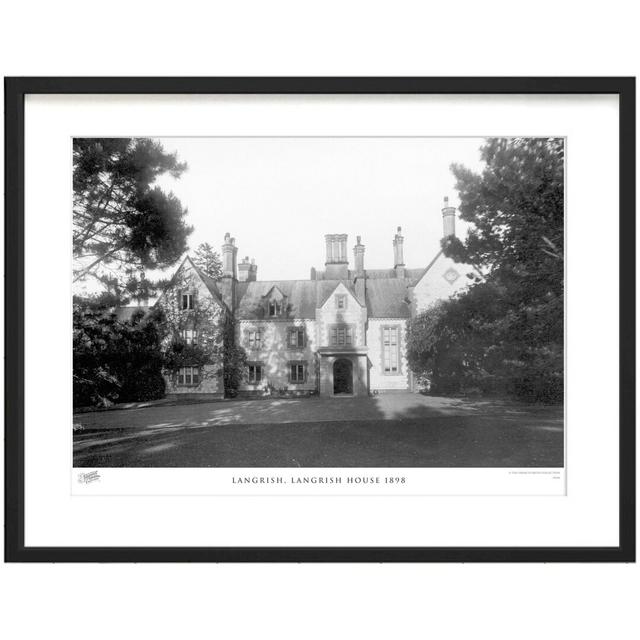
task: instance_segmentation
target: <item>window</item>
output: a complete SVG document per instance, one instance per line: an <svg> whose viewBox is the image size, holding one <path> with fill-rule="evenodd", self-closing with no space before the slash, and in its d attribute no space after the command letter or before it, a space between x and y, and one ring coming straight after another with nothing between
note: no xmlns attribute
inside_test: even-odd
<svg viewBox="0 0 640 640"><path fill-rule="evenodd" d="M181 336L184 341L187 345L197 345L197 330L192 330L186 329L181 331Z"/></svg>
<svg viewBox="0 0 640 640"><path fill-rule="evenodd" d="M305 363L290 363L290 383L303 383L305 380Z"/></svg>
<svg viewBox="0 0 640 640"><path fill-rule="evenodd" d="M249 349L260 349L262 345L261 335L263 331L259 330L249 330L247 333L247 337L248 345Z"/></svg>
<svg viewBox="0 0 640 640"><path fill-rule="evenodd" d="M178 370L177 381L178 386L197 386L200 382L199 368L194 366L189 366L187 367L183 367Z"/></svg>
<svg viewBox="0 0 640 640"><path fill-rule="evenodd" d="M263 370L262 364L258 363L250 363L248 366L248 380L249 384L257 384L261 382L263 375Z"/></svg>
<svg viewBox="0 0 640 640"><path fill-rule="evenodd" d="M305 332L303 327L289 328L288 342L288 346L294 348L301 348L305 346Z"/></svg>
<svg viewBox="0 0 640 640"><path fill-rule="evenodd" d="M335 326L331 328L331 346L352 346L353 342L353 328L350 326Z"/></svg>
<svg viewBox="0 0 640 640"><path fill-rule="evenodd" d="M281 312L281 302L277 300L270 300L268 306L268 314L272 317L279 316Z"/></svg>
<svg viewBox="0 0 640 640"><path fill-rule="evenodd" d="M383 327L383 357L384 373L398 373L399 369L399 327Z"/></svg>
<svg viewBox="0 0 640 640"><path fill-rule="evenodd" d="M194 310L194 293L183 293L181 297L181 310Z"/></svg>
<svg viewBox="0 0 640 640"><path fill-rule="evenodd" d="M335 298L336 308L339 309L346 309L347 303L347 296L343 294L341 295L336 295Z"/></svg>

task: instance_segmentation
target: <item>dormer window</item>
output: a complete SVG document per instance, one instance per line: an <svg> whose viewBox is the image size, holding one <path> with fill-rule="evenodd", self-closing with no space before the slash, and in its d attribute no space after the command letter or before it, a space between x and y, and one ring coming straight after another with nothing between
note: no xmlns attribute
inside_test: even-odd
<svg viewBox="0 0 640 640"><path fill-rule="evenodd" d="M282 304L281 301L275 300L271 300L268 304L268 313L270 317L275 317L281 315Z"/></svg>
<svg viewBox="0 0 640 640"><path fill-rule="evenodd" d="M186 293L182 293L181 300L181 310L194 310L194 298L195 298L194 294L189 292L184 292Z"/></svg>
<svg viewBox="0 0 640 640"><path fill-rule="evenodd" d="M283 293L278 287L274 286L265 296L264 303L264 308L266 316L272 318L285 316L287 312L286 296Z"/></svg>

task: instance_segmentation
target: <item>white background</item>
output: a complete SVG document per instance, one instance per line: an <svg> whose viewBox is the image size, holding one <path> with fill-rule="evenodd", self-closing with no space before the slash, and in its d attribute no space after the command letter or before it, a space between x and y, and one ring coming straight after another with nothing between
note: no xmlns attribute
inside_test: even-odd
<svg viewBox="0 0 640 640"><path fill-rule="evenodd" d="M521 5L509 2L406 3L351 3L326 1L303 10L301 3L142 3L120 2L91 6L85 2L14 3L2 12L1 59L5 75L276 75L634 75L638 73L637 20L631 13L631 2L584 4L549 2ZM14 566L2 566L2 621L12 638L211 637L238 638L269 637L360 637L591 638L632 636L638 627L636 610L640 575L637 566L580 565L326 566Z"/></svg>
<svg viewBox="0 0 640 640"><path fill-rule="evenodd" d="M593 247L601 244L603 220L612 237L617 237L617 96L213 96L29 96L25 104L25 231L26 235L25 302L26 345L25 350L25 541L28 546L272 546L615 546L618 541L618 440L611 414L617 415L617 327L618 291L612 271L618 263L616 242L599 246L599 259L612 268L593 270ZM76 130L99 135L119 135L150 130L173 135L303 135L483 135L567 136L567 342L566 392L568 493L560 498L562 479L550 490L548 477L534 476L529 492L538 494L525 500L512 497L521 476L504 477L504 491L478 471L478 498L456 469L414 470L408 474L406 493L457 493L451 500L432 495L416 497L370 495L332 499L296 497L236 499L214 495L180 499L163 492L162 485L176 478L177 491L190 495L190 482L180 484L180 477L207 477L212 494L231 493L222 479L229 473L218 469L176 471L172 469L129 471L131 497L119 500L105 496L82 499L70 495L71 407L71 320L70 273L71 237L68 224L71 193L70 141ZM120 494L122 473L105 473L99 492ZM42 384L43 353L62 373ZM158 477L158 496L148 498L150 477ZM43 266L49 278L59 286L42 287ZM597 395L592 393L595 369L608 372L597 379ZM42 331L40 309L47 309L47 331ZM598 353L584 348L598 338ZM593 154L608 159L603 165L592 162ZM598 290L598 305L593 305L593 291ZM44 148L49 162L41 162ZM259 211L251 219L259 224Z"/></svg>

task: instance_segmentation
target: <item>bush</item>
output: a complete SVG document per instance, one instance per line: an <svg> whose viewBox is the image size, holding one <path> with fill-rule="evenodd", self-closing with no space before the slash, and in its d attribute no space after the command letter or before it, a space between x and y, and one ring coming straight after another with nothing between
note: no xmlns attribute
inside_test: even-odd
<svg viewBox="0 0 640 640"><path fill-rule="evenodd" d="M103 407L118 402L129 402L156 399L164 397L164 380L161 373L163 360L158 329L159 319L155 313L145 315L142 311L126 321L120 323L114 313L85 304L75 304L73 312L73 395L74 407L92 406Z"/></svg>
<svg viewBox="0 0 640 640"><path fill-rule="evenodd" d="M543 308L515 304L505 296L504 289L486 282L474 286L452 299L440 302L412 320L409 328L408 351L409 365L432 395L510 395L528 402L558 403L563 399L563 377L562 306L554 303Z"/></svg>
<svg viewBox="0 0 640 640"><path fill-rule="evenodd" d="M165 379L159 370L151 368L141 369L136 375L129 375L124 378L119 397L119 402L131 402L160 399L164 397L166 391Z"/></svg>

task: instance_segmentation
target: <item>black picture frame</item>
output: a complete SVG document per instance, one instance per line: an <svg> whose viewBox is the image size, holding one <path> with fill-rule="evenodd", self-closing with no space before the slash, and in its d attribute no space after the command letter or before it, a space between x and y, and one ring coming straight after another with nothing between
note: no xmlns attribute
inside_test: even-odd
<svg viewBox="0 0 640 640"><path fill-rule="evenodd" d="M5 77L5 534L5 561L12 562L635 562L635 78L623 77L293 77ZM183 547L26 547L24 539L24 268L25 249L24 220L24 99L27 94L488 94L617 94L619 99L620 264L620 348L619 483L619 545L609 547Z"/></svg>

